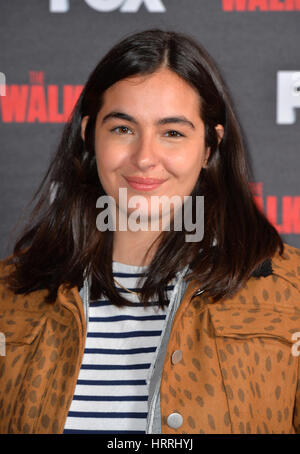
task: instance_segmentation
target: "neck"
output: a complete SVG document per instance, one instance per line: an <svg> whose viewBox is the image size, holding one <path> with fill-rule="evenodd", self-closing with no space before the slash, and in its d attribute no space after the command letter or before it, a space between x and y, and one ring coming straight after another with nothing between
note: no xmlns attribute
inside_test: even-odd
<svg viewBox="0 0 300 454"><path fill-rule="evenodd" d="M143 231L131 232L133 231L114 231L113 248L113 260L118 262L136 266L146 266L150 264L154 256L158 246L157 242L151 247L152 244L157 239L161 232ZM147 249L151 248L146 258Z"/></svg>

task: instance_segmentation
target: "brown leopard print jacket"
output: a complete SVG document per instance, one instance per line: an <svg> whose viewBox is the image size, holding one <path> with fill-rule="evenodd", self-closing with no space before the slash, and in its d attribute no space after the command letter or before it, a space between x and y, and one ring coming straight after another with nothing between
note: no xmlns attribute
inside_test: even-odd
<svg viewBox="0 0 300 454"><path fill-rule="evenodd" d="M300 338L300 250L286 245L283 257L275 256L269 262L268 270L251 277L243 288L233 297L222 302L213 303L203 294L190 301L193 293L197 287L194 281L190 282L174 319L165 357L160 388L162 434L205 433L209 434L246 433L300 433L300 383L298 333ZM83 356L86 332L86 327L81 299L77 287L68 291L61 285L55 304L44 303L45 291L37 291L26 296L13 294L1 283L0 294L0 346L2 350L0 358L0 433L63 433L65 423L72 400ZM173 428L168 416L176 412L183 421L179 428ZM6 274L9 268L3 261L0 268L1 276Z"/></svg>

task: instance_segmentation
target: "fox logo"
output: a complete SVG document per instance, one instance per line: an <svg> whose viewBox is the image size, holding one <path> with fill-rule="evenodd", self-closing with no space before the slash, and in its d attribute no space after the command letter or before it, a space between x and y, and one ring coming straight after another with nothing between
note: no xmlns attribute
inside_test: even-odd
<svg viewBox="0 0 300 454"><path fill-rule="evenodd" d="M95 10L101 12L110 12L118 9L124 13L136 13L143 4L148 12L159 12L161 13L166 11L165 7L162 2L162 0L84 0L86 4ZM70 4L69 0L50 0L49 8L51 13L61 13L68 12L70 8Z"/></svg>
<svg viewBox="0 0 300 454"><path fill-rule="evenodd" d="M279 71L277 74L277 124L292 124L296 123L296 109L300 107L300 72L290 71Z"/></svg>

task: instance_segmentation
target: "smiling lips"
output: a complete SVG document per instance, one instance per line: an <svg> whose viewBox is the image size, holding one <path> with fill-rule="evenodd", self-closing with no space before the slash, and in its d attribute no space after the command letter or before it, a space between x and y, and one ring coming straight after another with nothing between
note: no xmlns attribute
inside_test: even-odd
<svg viewBox="0 0 300 454"><path fill-rule="evenodd" d="M153 178L132 177L125 177L126 180L131 187L138 190L149 191L154 189L161 185L165 180Z"/></svg>

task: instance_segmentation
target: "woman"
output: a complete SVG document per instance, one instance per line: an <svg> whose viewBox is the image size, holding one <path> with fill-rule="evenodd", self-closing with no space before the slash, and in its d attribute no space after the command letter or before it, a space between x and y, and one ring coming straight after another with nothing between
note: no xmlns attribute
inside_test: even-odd
<svg viewBox="0 0 300 454"><path fill-rule="evenodd" d="M65 128L59 148L37 193L39 197L28 226L16 244L11 258L2 262L0 331L5 335L5 355L0 360L0 429L2 433L265 433L300 433L300 388L296 333L300 331L299 250L283 243L277 232L254 203L249 187L250 174L238 125L226 89L211 59L203 48L185 35L157 30L149 30L128 37L115 46L100 62L90 76ZM188 241L187 232L196 231L200 220L196 205L202 195L205 203L204 235ZM179 203L155 212L152 205L155 196L179 197ZM175 228L178 213L187 213L195 228ZM116 211L113 221L105 225L103 198L107 196L114 201L106 214ZM135 215L133 208L139 209L140 229L128 227ZM152 220L159 221L159 229L150 229ZM129 221L125 229L120 227L124 219Z"/></svg>

